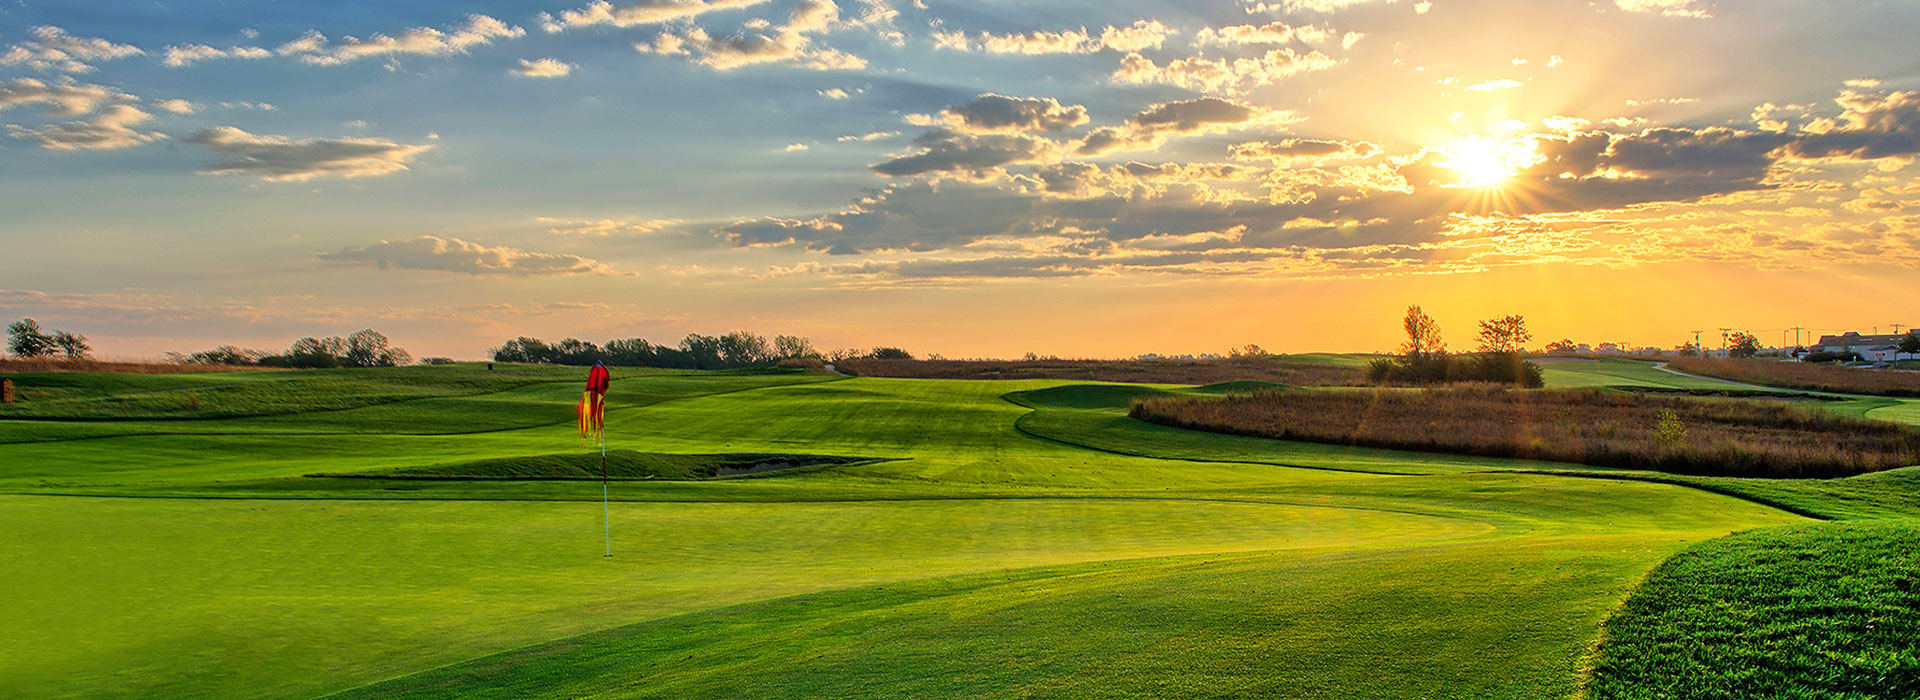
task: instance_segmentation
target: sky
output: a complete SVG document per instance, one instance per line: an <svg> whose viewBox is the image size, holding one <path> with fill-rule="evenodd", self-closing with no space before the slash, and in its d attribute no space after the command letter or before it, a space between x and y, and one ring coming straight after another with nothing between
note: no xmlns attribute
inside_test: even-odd
<svg viewBox="0 0 1920 700"><path fill-rule="evenodd" d="M891 346L950 357L1101 356L1219 352L1251 343L1278 352L1391 350L1407 304L1422 305L1455 349L1470 348L1476 320L1522 313L1536 339L1668 347L1730 327L1774 344L1802 333L1885 332L1920 322L1920 51L1920 2L1905 0L1222 0L1218 1L658 0L439 3L102 0L0 0L0 316L86 334L101 357L147 358L229 344L279 351L297 338L377 328L417 355L476 359L513 336L653 339L738 330L807 336L820 348Z"/></svg>

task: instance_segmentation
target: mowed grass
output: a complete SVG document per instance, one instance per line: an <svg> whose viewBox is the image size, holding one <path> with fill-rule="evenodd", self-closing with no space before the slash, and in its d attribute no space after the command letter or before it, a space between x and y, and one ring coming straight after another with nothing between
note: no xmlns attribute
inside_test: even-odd
<svg viewBox="0 0 1920 700"><path fill-rule="evenodd" d="M1588 696L1600 700L1740 698L1920 698L1920 566L1920 529L1909 523L1833 524L1759 530L1712 541L1689 550L1659 566L1608 626L1588 687Z"/></svg>
<svg viewBox="0 0 1920 700"><path fill-rule="evenodd" d="M1132 395L1195 388L1075 387L1056 381L986 382L616 371L608 438L611 449L667 454L800 453L888 459L754 479L618 482L613 489L614 558L601 558L599 485L590 482L434 481L306 477L590 452L571 426L579 371L554 369L554 380L490 393L408 399L355 409L207 420L0 421L0 493L0 548L0 561L36 575L0 577L0 696L150 698L451 697L1569 697L1604 620L1649 569L1685 548L1735 531L1808 522L1785 510L1691 486L1523 473L1557 465L1303 444L1179 431L1124 418ZM1869 502L1908 486L1891 474L1856 493ZM1843 501L1829 491L1797 496L1821 508Z"/></svg>

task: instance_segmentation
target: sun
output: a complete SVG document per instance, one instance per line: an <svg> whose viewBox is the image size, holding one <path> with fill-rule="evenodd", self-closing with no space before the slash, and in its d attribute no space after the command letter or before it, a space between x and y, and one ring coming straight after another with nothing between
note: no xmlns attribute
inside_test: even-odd
<svg viewBox="0 0 1920 700"><path fill-rule="evenodd" d="M1489 135L1479 134L1464 136L1435 150L1444 157L1436 164L1459 173L1460 179L1453 187L1474 188L1500 187L1519 172L1539 162L1541 158L1532 139L1499 139Z"/></svg>

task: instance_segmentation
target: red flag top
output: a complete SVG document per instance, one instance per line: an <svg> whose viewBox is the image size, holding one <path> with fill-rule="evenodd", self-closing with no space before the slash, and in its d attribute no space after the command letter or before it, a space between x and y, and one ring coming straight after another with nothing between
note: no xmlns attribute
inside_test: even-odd
<svg viewBox="0 0 1920 700"><path fill-rule="evenodd" d="M608 391L610 384L610 373L603 365L596 365L590 370L587 381L586 391L596 394L604 394Z"/></svg>

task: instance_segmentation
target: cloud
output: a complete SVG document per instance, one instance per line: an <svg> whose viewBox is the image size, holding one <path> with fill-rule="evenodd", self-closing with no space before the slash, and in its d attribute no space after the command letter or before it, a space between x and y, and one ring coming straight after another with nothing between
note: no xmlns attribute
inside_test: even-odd
<svg viewBox="0 0 1920 700"><path fill-rule="evenodd" d="M1101 127L1090 132L1075 149L1077 154L1092 156L1119 150L1156 149L1168 135L1213 133L1264 125L1280 125L1299 120L1292 112L1271 110L1241 101L1211 97L1195 99L1157 104L1130 117L1125 124L1114 127Z"/></svg>
<svg viewBox="0 0 1920 700"><path fill-rule="evenodd" d="M1483 82L1467 86L1463 89L1472 92L1492 92L1523 87L1524 83L1511 79L1502 78Z"/></svg>
<svg viewBox="0 0 1920 700"><path fill-rule="evenodd" d="M261 47L247 46L235 46L224 49L202 44L167 46L161 62L168 67L184 67L201 61L225 59L240 59L251 60L267 58L273 55L272 51Z"/></svg>
<svg viewBox="0 0 1920 700"><path fill-rule="evenodd" d="M792 152L805 151L809 149L808 145L804 143L790 143L781 150L784 152Z"/></svg>
<svg viewBox="0 0 1920 700"><path fill-rule="evenodd" d="M313 65L338 65L370 57L400 55L442 56L463 53L473 47L489 44L497 39L522 37L526 31L486 15L470 14L465 24L442 30L428 27L412 28L395 35L376 34L364 39L348 36L334 44L317 31L311 31L277 48L276 53Z"/></svg>
<svg viewBox="0 0 1920 700"><path fill-rule="evenodd" d="M541 18L542 28L551 34L569 29L605 25L622 28L665 23L670 21L691 19L710 12L738 9L764 4L768 0L648 0L617 6L602 0L576 10L562 11L558 17L542 13Z"/></svg>
<svg viewBox="0 0 1920 700"><path fill-rule="evenodd" d="M107 87L74 82L70 77L50 83L31 78L18 78L8 82L0 82L0 111L28 105L44 105L48 114L60 117L71 117L91 113L108 103L138 101L135 97L117 92Z"/></svg>
<svg viewBox="0 0 1920 700"><path fill-rule="evenodd" d="M153 108L176 114L189 114L198 111L199 105L183 99L162 99L151 102Z"/></svg>
<svg viewBox="0 0 1920 700"><path fill-rule="evenodd" d="M1389 5L1399 0L1274 0L1270 2L1258 0L1243 0L1248 13L1263 12L1289 13L1306 12L1330 13L1340 11L1350 7L1381 2Z"/></svg>
<svg viewBox="0 0 1920 700"><path fill-rule="evenodd" d="M933 173L953 173L973 180L996 176L1000 167L1008 164L1058 160L1060 146L1051 140L1020 133L1000 133L972 134L942 128L927 132L912 141L913 152L899 155L870 167L874 172L892 177L901 177Z"/></svg>
<svg viewBox="0 0 1920 700"><path fill-rule="evenodd" d="M1127 54L1111 77L1117 82L1138 84L1161 83L1202 92L1243 92L1251 87L1269 85L1294 74L1322 70L1338 65L1338 61L1316 50L1302 55L1290 48L1268 50L1258 58L1208 59L1199 56L1172 60L1163 66L1137 53Z"/></svg>
<svg viewBox="0 0 1920 700"><path fill-rule="evenodd" d="M869 142L887 139L898 136L902 133L896 130L888 130L886 131L876 131L859 134L850 134L837 137L836 142Z"/></svg>
<svg viewBox="0 0 1920 700"><path fill-rule="evenodd" d="M609 236L642 235L656 233L681 222L671 219L654 219L637 221L625 219L572 219L548 217L537 217L535 221L549 226L549 232L558 235L605 237Z"/></svg>
<svg viewBox="0 0 1920 700"><path fill-rule="evenodd" d="M1194 35L1194 46L1277 45L1299 42L1317 44L1337 35L1327 28L1311 25L1295 26L1276 21L1265 25L1240 25L1204 28Z"/></svg>
<svg viewBox="0 0 1920 700"><path fill-rule="evenodd" d="M544 78L553 78L564 77L570 74L574 65L551 58L543 58L535 60L520 59L515 67L510 70L513 74L525 77Z"/></svg>
<svg viewBox="0 0 1920 700"><path fill-rule="evenodd" d="M142 50L134 46L114 43L105 39L75 37L56 26L37 26L32 31L35 39L14 43L4 52L0 52L0 66L24 66L35 70L47 72L82 73L94 71L93 63L114 60L144 54Z"/></svg>
<svg viewBox="0 0 1920 700"><path fill-rule="evenodd" d="M1329 140L1297 138L1289 138L1276 141L1254 141L1235 144L1228 149L1230 157L1241 160L1267 159L1288 160L1300 159L1320 162L1339 158L1364 159L1379 155L1383 149L1377 144L1361 141Z"/></svg>
<svg viewBox="0 0 1920 700"><path fill-rule="evenodd" d="M792 8L787 24L771 30L756 29L733 35L716 37L696 26L662 32L650 43L636 43L635 48L642 53L685 56L694 62L723 71L754 64L777 63L810 70L857 70L867 67L863 58L827 47L815 46L810 33L829 29L839 18L837 6L828 0L802 0Z"/></svg>
<svg viewBox="0 0 1920 700"><path fill-rule="evenodd" d="M1888 158L1909 159L1920 153L1920 91L1867 92L1848 88L1835 101L1843 110L1837 117L1817 119L1802 127L1804 133L1787 146L1787 154L1804 159L1842 159L1865 160Z"/></svg>
<svg viewBox="0 0 1920 700"><path fill-rule="evenodd" d="M966 133L1012 133L1030 131L1057 132L1086 123L1089 119L1086 108L1080 105L1063 105L1053 98L1014 97L984 92L974 100L965 104L948 106L936 115L913 115L908 120L918 125L944 124L955 131Z"/></svg>
<svg viewBox="0 0 1920 700"><path fill-rule="evenodd" d="M452 272L473 275L557 275L587 273L605 275L616 274L608 265L576 255L532 252L505 246L491 247L458 239L424 235L400 241L383 241L370 246L345 248L337 252L317 254L316 259L333 262L376 266L383 270L391 267Z"/></svg>
<svg viewBox="0 0 1920 700"><path fill-rule="evenodd" d="M187 143L198 145L221 157L220 161L199 172L217 175L248 175L271 181L304 181L319 177L353 178L383 176L407 170L407 164L417 156L431 149L432 145L408 145L377 138L291 139L281 136L255 135L231 126L222 126L195 132L183 140Z"/></svg>
<svg viewBox="0 0 1920 700"><path fill-rule="evenodd" d="M849 91L842 88L832 88L815 91L820 96L829 100L842 100L849 99L851 95L863 91L859 90Z"/></svg>
<svg viewBox="0 0 1920 700"><path fill-rule="evenodd" d="M130 127L153 120L152 115L130 105L121 104L108 107L92 120L50 125L35 129L12 124L6 125L8 135L15 139L35 144L49 150L62 151L85 150L114 150L127 148L163 138L159 133L139 131Z"/></svg>
<svg viewBox="0 0 1920 700"><path fill-rule="evenodd" d="M1039 30L1018 33L998 34L983 31L970 38L965 32L933 32L936 48L948 50L1027 55L1092 53L1103 50L1130 51L1161 47L1169 35L1176 33L1157 20L1141 19L1128 26L1107 25L1097 34L1089 32L1084 28L1057 31Z"/></svg>
<svg viewBox="0 0 1920 700"><path fill-rule="evenodd" d="M1623 11L1642 13L1657 13L1664 16L1675 17L1706 18L1711 16L1708 12L1697 5L1696 0L1615 0L1616 6Z"/></svg>

